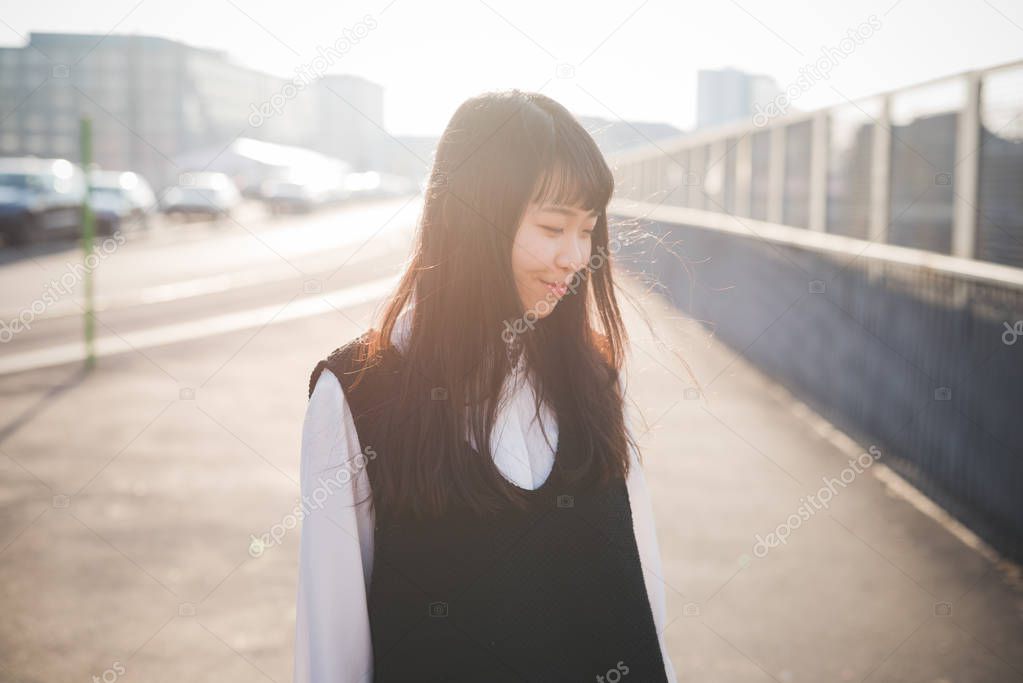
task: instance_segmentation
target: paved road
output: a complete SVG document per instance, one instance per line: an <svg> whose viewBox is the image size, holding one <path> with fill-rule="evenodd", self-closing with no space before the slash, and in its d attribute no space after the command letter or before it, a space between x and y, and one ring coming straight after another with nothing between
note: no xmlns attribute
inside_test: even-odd
<svg viewBox="0 0 1023 683"><path fill-rule="evenodd" d="M0 681L92 681L290 681L298 530L253 558L250 539L287 520L298 500L298 453L309 371L317 359L362 331L378 299L367 285L395 275L408 251L402 239L370 239L368 256L337 267L358 245L286 255L298 271L266 282L242 279L195 294L171 287L169 299L142 307L123 298L154 284L174 285L175 263L204 258L182 281L292 267L235 261L229 252L254 236L232 232L195 241L200 250L174 242L124 247L123 289L114 291L97 333L139 342L101 358L94 372L83 376L74 362L0 374L4 421L0 427L0 585ZM628 384L657 516L668 598L668 644L680 681L734 682L785 681L1023 681L1023 623L1019 588L965 535L908 501L884 466L885 452L857 471L848 463L872 448L843 438L743 360L633 283L624 284L643 301L661 340L687 360L707 393L695 397L681 362L654 340L634 312L627 312L634 345ZM54 315L4 349L3 360L70 342L78 320ZM318 309L305 306L309 280L320 281L331 299ZM335 234L299 221L289 228L315 242ZM773 532L787 534L786 542L770 548L755 543ZM289 244L287 226L260 226L253 233L284 229L273 244ZM0 310L15 310L20 301L5 287ZM11 269L28 267L21 262L0 269L0 284L11 282ZM176 335L168 345L144 332ZM834 478L830 496L821 492L825 478ZM407 215L395 230L407 236Z"/></svg>

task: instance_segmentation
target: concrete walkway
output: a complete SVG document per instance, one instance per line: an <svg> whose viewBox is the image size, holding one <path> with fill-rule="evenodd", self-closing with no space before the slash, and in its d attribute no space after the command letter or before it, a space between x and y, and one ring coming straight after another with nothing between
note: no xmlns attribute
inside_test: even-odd
<svg viewBox="0 0 1023 683"><path fill-rule="evenodd" d="M936 509L925 515L929 502L883 465L888 455L869 443L856 444L728 348L712 340L705 328L681 318L666 305L647 298L645 305L658 337L689 363L707 395L698 397L682 364L657 343L633 311L627 313L634 348L630 388L636 402L633 419L642 444L658 521L668 599L667 640L680 680L744 682L895 681L1023 681L1023 607L1017 566L996 566L990 553L971 534Z"/></svg>
<svg viewBox="0 0 1023 683"><path fill-rule="evenodd" d="M291 677L298 529L253 557L249 541L290 516L298 500L298 457L309 372L316 360L360 331L371 304L332 313L105 358L89 377L66 365L0 377L4 419L0 442L0 608L0 680L21 682L84 681L289 681ZM667 639L679 680L717 683L857 681L1023 681L1021 591L969 539L924 513L885 482L884 453L857 471L848 463L872 445L847 443L739 357L651 297L645 304L662 340L687 359L708 394L687 393L688 377L678 359L652 342L638 317L628 311L635 347L628 383L658 521L668 599ZM785 535L785 542L769 548L770 533Z"/></svg>

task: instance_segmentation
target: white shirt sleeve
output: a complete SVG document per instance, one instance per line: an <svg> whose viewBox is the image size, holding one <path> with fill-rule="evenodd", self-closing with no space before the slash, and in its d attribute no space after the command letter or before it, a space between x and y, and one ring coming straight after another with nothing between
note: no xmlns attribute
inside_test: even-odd
<svg viewBox="0 0 1023 683"><path fill-rule="evenodd" d="M667 676L668 683L677 683L677 677L667 650L664 634L666 614L665 584L652 504L649 494L644 473L635 448L630 448L630 470L627 482L636 540L644 575L645 582ZM626 407L626 425L629 432L634 434L628 409Z"/></svg>
<svg viewBox="0 0 1023 683"><path fill-rule="evenodd" d="M294 660L294 683L369 683L373 677L373 654L367 605L368 581L372 574L374 516L368 502L354 505L369 495L368 475L358 465L363 459L353 459L361 450L351 411L340 384L332 372L325 369L317 380L307 408L303 427L300 472L303 516L300 541Z"/></svg>

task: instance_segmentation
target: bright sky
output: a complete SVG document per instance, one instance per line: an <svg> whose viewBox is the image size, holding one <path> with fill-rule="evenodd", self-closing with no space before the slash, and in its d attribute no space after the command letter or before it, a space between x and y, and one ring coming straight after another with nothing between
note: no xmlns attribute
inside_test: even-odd
<svg viewBox="0 0 1023 683"><path fill-rule="evenodd" d="M729 66L774 76L784 89L829 46L837 46L846 33L876 16L874 33L839 62L828 79L818 82L793 103L798 108L811 109L961 71L1023 59L1023 4L1015 0L875 0L784 3L768 0L747 0L697 3L674 0L629 0L619 3L561 2L530 0L364 1L311 0L267 1L223 0L183 3L179 0L112 0L84 5L73 0L38 0L9 4L0 11L0 45L21 45L30 31L151 34L227 51L238 61L282 75L293 75L297 67L307 67L320 46L327 46L359 24L374 25L335 66L333 71L361 75L385 87L385 125L394 134L439 134L461 101L484 90L514 87L548 93L576 114L665 122L687 129L695 123L696 69ZM574 77L556 78L558 63L572 64Z"/></svg>

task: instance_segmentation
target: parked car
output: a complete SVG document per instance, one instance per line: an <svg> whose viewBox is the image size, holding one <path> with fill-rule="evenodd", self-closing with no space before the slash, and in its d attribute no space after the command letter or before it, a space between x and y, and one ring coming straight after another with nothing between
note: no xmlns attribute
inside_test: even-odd
<svg viewBox="0 0 1023 683"><path fill-rule="evenodd" d="M230 215L241 201L241 195L237 187L230 177L223 173L201 172L183 174L177 185L173 186L165 192L161 203L163 212L169 215L181 215L185 216L202 215L216 218Z"/></svg>
<svg viewBox="0 0 1023 683"><path fill-rule="evenodd" d="M55 237L73 237L80 234L82 209L85 201L85 175L78 166L65 159L49 159L30 157L0 158L0 231L7 245L22 245Z"/></svg>
<svg viewBox="0 0 1023 683"><path fill-rule="evenodd" d="M95 216L97 233L110 235L120 230L132 230L149 228L149 215L157 208L156 198L148 182L141 176L133 172L105 171L93 171L90 175L90 205Z"/></svg>
<svg viewBox="0 0 1023 683"><path fill-rule="evenodd" d="M331 199L329 188L321 184L305 180L291 179L293 180L268 180L263 182L260 193L269 210L274 214L297 212L309 212L323 205Z"/></svg>
<svg viewBox="0 0 1023 683"><path fill-rule="evenodd" d="M415 182L407 178L401 176L373 171L356 173L349 173L345 180L345 186L350 199L363 199L392 197L415 194L418 189Z"/></svg>

